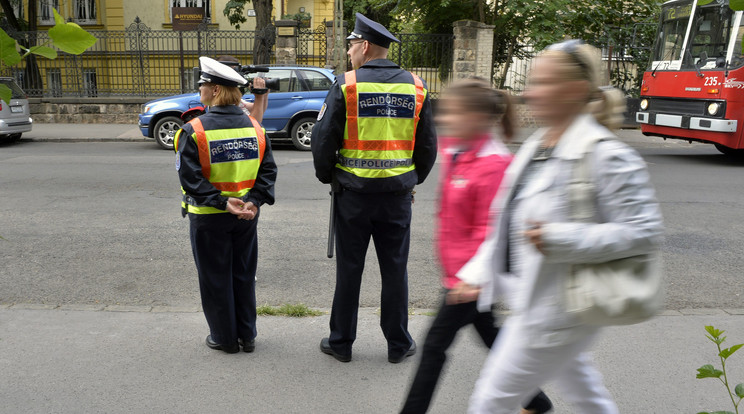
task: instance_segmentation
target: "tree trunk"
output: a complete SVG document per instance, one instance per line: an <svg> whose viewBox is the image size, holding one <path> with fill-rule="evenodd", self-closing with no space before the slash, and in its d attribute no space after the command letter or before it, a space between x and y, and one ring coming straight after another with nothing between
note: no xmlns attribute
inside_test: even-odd
<svg viewBox="0 0 744 414"><path fill-rule="evenodd" d="M9 0L0 0L0 6L2 6L3 11L8 22L11 27L17 31L22 31L19 20L16 16L12 6Z"/></svg>
<svg viewBox="0 0 744 414"><path fill-rule="evenodd" d="M29 96L40 97L43 93L43 82L41 78L39 67L37 63L37 59L35 55L31 54L26 57L26 65L24 71L23 83L22 87ZM28 1L28 14L29 18L28 25L28 47L36 46L37 40L37 24L38 18L37 1Z"/></svg>
<svg viewBox="0 0 744 414"><path fill-rule="evenodd" d="M271 23L271 16L273 9L273 0L253 0L254 9L256 13L256 28L254 41L253 64L271 64L271 51L275 41L275 28Z"/></svg>

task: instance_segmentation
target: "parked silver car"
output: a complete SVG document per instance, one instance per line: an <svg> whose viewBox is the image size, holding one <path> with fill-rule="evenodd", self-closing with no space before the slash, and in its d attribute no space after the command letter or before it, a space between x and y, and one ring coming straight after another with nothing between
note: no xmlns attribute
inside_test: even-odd
<svg viewBox="0 0 744 414"><path fill-rule="evenodd" d="M0 77L0 82L10 88L12 92L11 100L9 104L0 100L0 140L8 140L15 141L19 140L24 132L28 132L32 130L32 119L30 116L29 102L25 93L12 77Z"/></svg>

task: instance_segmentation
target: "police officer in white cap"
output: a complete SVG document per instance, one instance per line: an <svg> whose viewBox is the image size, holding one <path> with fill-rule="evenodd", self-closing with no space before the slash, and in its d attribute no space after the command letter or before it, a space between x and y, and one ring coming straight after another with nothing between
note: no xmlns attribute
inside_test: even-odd
<svg viewBox="0 0 744 414"><path fill-rule="evenodd" d="M242 345L243 352L251 352L255 349L256 325L255 279L257 259L257 244L256 229L261 205L274 203L274 186L277 170L265 131L255 119L246 115L238 106L242 96L238 86L246 83L245 79L233 69L208 57L200 57L201 74L199 84L201 102L211 107L209 112L183 125L175 135L176 165L183 193L182 212L189 217L192 250L198 272L202 305L210 331L205 341L208 347L230 353L237 353Z"/></svg>
<svg viewBox="0 0 744 414"><path fill-rule="evenodd" d="M389 44L400 41L381 25L357 13L355 27L349 38L348 54L355 69L339 77L330 90L315 126L311 146L317 178L324 183L338 183L332 187L341 190L335 195L336 285L330 321L330 336L321 340L320 350L343 362L351 361L353 343L356 337L357 315L363 266L370 238L374 239L382 280L381 311L381 327L388 344L387 353L389 363L399 363L416 352L416 346L408 331L408 285L407 264L409 249L413 188L424 181L434 164L436 156L436 137L426 85L415 75L402 69L387 58Z"/></svg>

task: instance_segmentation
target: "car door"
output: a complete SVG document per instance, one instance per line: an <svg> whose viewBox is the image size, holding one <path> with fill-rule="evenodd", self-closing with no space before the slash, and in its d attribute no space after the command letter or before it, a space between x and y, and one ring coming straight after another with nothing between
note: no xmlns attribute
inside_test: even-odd
<svg viewBox="0 0 744 414"><path fill-rule="evenodd" d="M302 68L297 70L297 72L302 83L307 92L304 93L305 97L304 101L305 103L304 109L311 110L319 112L333 82L333 79L320 71L309 68Z"/></svg>
<svg viewBox="0 0 744 414"><path fill-rule="evenodd" d="M305 98L306 92L300 80L293 69L285 68L270 68L266 78L279 79L279 89L271 89L269 95L268 106L264 114L262 123L267 132L274 132L283 130L287 127L287 123L293 115L305 107ZM245 98L251 102L254 102L254 95L249 95Z"/></svg>

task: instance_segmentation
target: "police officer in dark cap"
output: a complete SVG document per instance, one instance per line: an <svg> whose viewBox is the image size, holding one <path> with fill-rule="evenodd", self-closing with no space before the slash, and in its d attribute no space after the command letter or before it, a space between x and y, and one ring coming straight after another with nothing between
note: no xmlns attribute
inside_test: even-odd
<svg viewBox="0 0 744 414"><path fill-rule="evenodd" d="M361 279L370 238L374 239L382 280L381 309L381 327L388 344L388 362L397 363L416 353L416 345L408 331L408 284L407 265L409 250L413 187L425 180L434 164L436 156L436 137L427 87L419 77L402 69L387 58L390 43L400 41L384 27L357 12L355 28L349 37L348 54L354 69L338 77L328 94L315 126L311 146L317 178L324 183L331 184L335 192L336 285L330 321L330 336L321 340L320 350L343 362L351 360L356 331Z"/></svg>

